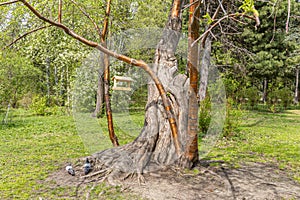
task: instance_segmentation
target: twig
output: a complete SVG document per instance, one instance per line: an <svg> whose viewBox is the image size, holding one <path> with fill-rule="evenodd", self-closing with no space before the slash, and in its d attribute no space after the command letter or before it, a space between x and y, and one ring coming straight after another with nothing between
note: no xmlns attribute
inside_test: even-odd
<svg viewBox="0 0 300 200"><path fill-rule="evenodd" d="M80 177L82 178L87 178L92 177L105 172L109 170L107 169L103 169L105 170L101 170L91 174L83 176Z"/></svg>
<svg viewBox="0 0 300 200"><path fill-rule="evenodd" d="M243 13L233 13L235 14L231 14L224 16L218 20L205 31L199 38L192 43L192 46L196 44L197 42L203 38L214 28L224 20L229 18L240 17L244 17L255 20L255 21L257 20L253 17L246 15Z"/></svg>
<svg viewBox="0 0 300 200"><path fill-rule="evenodd" d="M199 2L199 0L197 1L192 2L194 3L190 3L186 5L182 8L182 11L187 9L195 4Z"/></svg>
<svg viewBox="0 0 300 200"><path fill-rule="evenodd" d="M21 39L27 36L28 35L38 31L52 26L53 25L45 25L47 26L43 26L32 30L20 36L13 41L9 44L2 49L5 49L11 46Z"/></svg>
<svg viewBox="0 0 300 200"><path fill-rule="evenodd" d="M219 0L218 1L220 6L225 15L227 15L227 12L225 10L223 6L223 0L222 1L222 2Z"/></svg>
<svg viewBox="0 0 300 200"><path fill-rule="evenodd" d="M15 0L11 1L2 3L0 3L0 6L8 5L11 4L19 2L17 1L19 0Z"/></svg>

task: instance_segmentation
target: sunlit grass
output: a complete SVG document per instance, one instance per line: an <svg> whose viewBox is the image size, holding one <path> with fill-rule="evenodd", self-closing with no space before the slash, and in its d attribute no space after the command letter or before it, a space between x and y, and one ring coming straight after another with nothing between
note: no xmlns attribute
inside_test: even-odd
<svg viewBox="0 0 300 200"><path fill-rule="evenodd" d="M47 199L63 199L67 197L75 197L76 186L72 187L61 186L53 188L44 181L50 174L63 167L66 162L74 161L74 159L90 155L89 150L83 143L82 139L76 128L74 121L73 116L33 116L30 112L22 110L15 110L10 112L12 119L9 123L0 125L0 199L36 199L40 197ZM111 187L101 184L93 189L91 193L91 197L98 195L102 191L107 191L102 196L103 199L126 199L128 196L122 194L117 188Z"/></svg>
<svg viewBox="0 0 300 200"><path fill-rule="evenodd" d="M95 124L91 128L90 124L80 124L71 116L34 116L29 111L19 110L15 110L11 112L12 117L8 124L0 124L0 199L37 199L39 196L47 199L63 199L67 196L75 197L76 186L69 187L63 186L53 188L44 181L49 175L64 166L65 163L90 154L89 146L84 145L80 130L74 125L96 132L101 129L102 133L107 138L107 143L105 147L112 147L108 138L107 124L105 118L97 119ZM223 160L237 165L243 162L267 162L276 164L278 168L286 171L296 180L300 181L300 111L287 111L289 112L275 114L264 112L245 112L242 125L240 128L240 132L227 139L221 139L207 157L211 159ZM121 144L125 144L133 141L140 132L143 126L144 120L144 112L122 114L114 113L115 130ZM102 195L103 199L125 199L129 197L121 193L119 189L108 187L104 183L94 188L91 193L91 197L96 197L103 191L107 192ZM91 114L80 116L83 119ZM94 150L98 148L95 142ZM99 139L94 137L93 140Z"/></svg>
<svg viewBox="0 0 300 200"><path fill-rule="evenodd" d="M243 122L240 128L240 132L230 139L220 141L214 150L210 153L210 157L214 157L218 159L222 159L226 161L235 163L242 162L267 162L275 164L281 169L287 170L296 180L300 180L300 115L299 111L286 111L288 112L274 114L265 112L246 112L244 116Z"/></svg>

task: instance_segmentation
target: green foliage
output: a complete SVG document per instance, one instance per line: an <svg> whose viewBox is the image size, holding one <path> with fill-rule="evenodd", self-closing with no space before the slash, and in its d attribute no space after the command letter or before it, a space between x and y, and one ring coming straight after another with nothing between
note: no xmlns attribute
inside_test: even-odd
<svg viewBox="0 0 300 200"><path fill-rule="evenodd" d="M35 92L37 87L40 74L40 70L39 70L33 66L30 60L25 58L21 55L15 52L5 51L0 57L0 104L5 104L6 106L9 102L13 107L17 107L17 102L23 98L23 96L29 92Z"/></svg>
<svg viewBox="0 0 300 200"><path fill-rule="evenodd" d="M33 97L32 102L30 106L30 110L34 112L34 114L39 115L47 115L47 98L46 96L40 96L36 95L38 96Z"/></svg>
<svg viewBox="0 0 300 200"><path fill-rule="evenodd" d="M207 132L208 131L211 120L211 102L209 97L207 96L204 100L200 102L199 112L200 110L199 117L199 131L200 129L199 137L203 137Z"/></svg>
<svg viewBox="0 0 300 200"><path fill-rule="evenodd" d="M259 99L260 99L258 90L257 88L253 86L254 87L248 88L243 92L245 92L245 96L247 99L248 104L250 104L250 105L253 109L254 105L256 105L258 103Z"/></svg>
<svg viewBox="0 0 300 200"><path fill-rule="evenodd" d="M244 0L243 3L239 8L240 9L241 9L246 13L253 13L255 17L256 16L259 16L258 11L255 9L254 4L254 0Z"/></svg>
<svg viewBox="0 0 300 200"><path fill-rule="evenodd" d="M210 15L208 14L210 13L207 13L202 17L207 20L207 25L210 25L213 21Z"/></svg>
<svg viewBox="0 0 300 200"><path fill-rule="evenodd" d="M210 153L209 157L218 160L222 160L237 164L248 162L260 162L272 164L281 168L288 172L290 176L299 182L300 178L300 155L299 142L300 144L299 130L300 110L294 110L277 114L265 112L259 112L255 111L245 112L243 118L239 127L243 137L237 140L220 140L215 149Z"/></svg>
<svg viewBox="0 0 300 200"><path fill-rule="evenodd" d="M277 112L281 110L279 106L283 107L285 109L292 103L293 97L292 93L290 90L290 89L285 87L285 88L280 89L276 89L272 91L268 94L268 103L270 107L270 109L273 113Z"/></svg>
<svg viewBox="0 0 300 200"><path fill-rule="evenodd" d="M233 99L229 98L228 98L227 102L226 111L226 118L223 130L223 137L228 138L229 138L233 137L237 135L239 131L239 127L241 123L242 115L243 117L243 111L239 108L241 107L235 108L234 107L234 103Z"/></svg>

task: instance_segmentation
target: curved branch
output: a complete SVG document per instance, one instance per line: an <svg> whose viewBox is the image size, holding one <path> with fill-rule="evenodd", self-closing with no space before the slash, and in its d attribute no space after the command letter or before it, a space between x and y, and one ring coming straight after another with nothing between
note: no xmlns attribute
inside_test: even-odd
<svg viewBox="0 0 300 200"><path fill-rule="evenodd" d="M14 40L9 44L2 49L5 49L11 46L21 39L27 36L28 35L38 31L52 26L53 25L46 25L48 26L43 26L32 30L20 36Z"/></svg>
<svg viewBox="0 0 300 200"><path fill-rule="evenodd" d="M108 49L100 44L97 43L89 40L77 34L66 26L60 23L55 22L43 16L28 3L27 1L23 0L18 0L20 1L35 15L40 19L51 24L52 25L57 27L65 31L65 33L71 36L86 45L97 49L108 55L113 57L119 60L135 66L139 67L143 69L147 72L154 82L156 86L163 101L164 107L167 113L169 123L171 128L172 134L174 137L175 145L178 155L180 151L177 143L176 145L176 140L178 142L178 138L175 137L178 136L178 130L174 115L174 113L170 103L169 103L166 92L161 82L151 68L144 61L131 58L124 55L119 54Z"/></svg>
<svg viewBox="0 0 300 200"><path fill-rule="evenodd" d="M0 3L0 6L2 6L16 3L18 2L18 0L14 0L12 1Z"/></svg>

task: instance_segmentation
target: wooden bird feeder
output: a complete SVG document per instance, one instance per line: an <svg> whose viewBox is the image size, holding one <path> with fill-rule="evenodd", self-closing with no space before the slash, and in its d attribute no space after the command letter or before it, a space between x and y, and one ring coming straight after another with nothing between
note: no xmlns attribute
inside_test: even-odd
<svg viewBox="0 0 300 200"><path fill-rule="evenodd" d="M112 88L114 90L127 91L131 91L131 84L134 80L133 79L129 77L115 76L111 79L114 81L114 84Z"/></svg>

